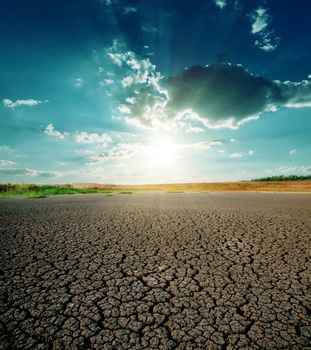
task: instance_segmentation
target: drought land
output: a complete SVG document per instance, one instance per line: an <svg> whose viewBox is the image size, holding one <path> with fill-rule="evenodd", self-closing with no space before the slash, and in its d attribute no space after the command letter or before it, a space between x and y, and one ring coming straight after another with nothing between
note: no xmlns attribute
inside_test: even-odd
<svg viewBox="0 0 311 350"><path fill-rule="evenodd" d="M207 349L215 350L246 349L309 349L311 336L311 291L310 286L311 194L277 193L191 193L139 192L128 196L99 194L78 196L56 196L42 199L4 198L0 201L0 241L2 248L0 252L0 342L2 350L21 349Z"/></svg>

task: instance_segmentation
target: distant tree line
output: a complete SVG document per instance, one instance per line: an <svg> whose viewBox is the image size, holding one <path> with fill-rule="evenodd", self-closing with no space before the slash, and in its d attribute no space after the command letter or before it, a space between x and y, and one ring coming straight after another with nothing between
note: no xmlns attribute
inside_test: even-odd
<svg viewBox="0 0 311 350"><path fill-rule="evenodd" d="M287 175L289 176L284 175L281 175L277 176L273 176L260 178L256 179L252 179L251 181L259 182L264 181L287 181L304 180L309 180L311 179L311 175L302 176L296 175Z"/></svg>

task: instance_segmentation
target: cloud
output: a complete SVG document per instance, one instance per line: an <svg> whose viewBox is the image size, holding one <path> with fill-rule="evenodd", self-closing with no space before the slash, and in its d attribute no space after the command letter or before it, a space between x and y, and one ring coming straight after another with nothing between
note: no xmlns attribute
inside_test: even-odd
<svg viewBox="0 0 311 350"><path fill-rule="evenodd" d="M295 149L293 149L288 152L290 153L288 154L293 155L297 153L297 150Z"/></svg>
<svg viewBox="0 0 311 350"><path fill-rule="evenodd" d="M184 130L185 128L186 133L199 133L204 132L204 129L200 127L197 127L189 125L185 125Z"/></svg>
<svg viewBox="0 0 311 350"><path fill-rule="evenodd" d="M107 152L102 154L89 156L89 159L91 163L95 163L107 161L112 160L127 159L139 153L144 149L146 148L146 144L142 143L119 143L110 150Z"/></svg>
<svg viewBox="0 0 311 350"><path fill-rule="evenodd" d="M78 87L82 87L84 83L84 80L81 78L76 78L75 81L75 86Z"/></svg>
<svg viewBox="0 0 311 350"><path fill-rule="evenodd" d="M6 145L0 145L0 152L8 153L12 153L14 151L10 146Z"/></svg>
<svg viewBox="0 0 311 350"><path fill-rule="evenodd" d="M261 38L255 41L255 46L259 47L262 50L267 52L272 51L276 49L279 43L280 39L279 37L272 38L271 35L272 32L268 33L265 33L265 34L261 36Z"/></svg>
<svg viewBox="0 0 311 350"><path fill-rule="evenodd" d="M237 128L249 121L258 119L263 112L274 112L283 107L290 108L307 107L311 105L311 78L298 82L284 81L272 81L262 77L251 74L240 65L233 65L224 63L207 66L197 66L186 69L177 76L166 79L150 75L144 84L133 83L126 98L119 106L119 111L124 117L127 122L142 128L171 128L182 122L191 125L195 122L209 128Z"/></svg>
<svg viewBox="0 0 311 350"><path fill-rule="evenodd" d="M215 5L221 9L222 9L227 5L227 1L225 0L214 0Z"/></svg>
<svg viewBox="0 0 311 350"><path fill-rule="evenodd" d="M137 8L136 8L132 6L127 6L123 8L123 14L128 15L126 14L136 13L138 11Z"/></svg>
<svg viewBox="0 0 311 350"><path fill-rule="evenodd" d="M110 85L114 83L114 80L110 79L104 79L102 83L105 85Z"/></svg>
<svg viewBox="0 0 311 350"><path fill-rule="evenodd" d="M93 133L81 132L74 135L75 141L79 143L92 144L100 143L101 144L105 144L111 141L111 137L107 134L103 133L101 134Z"/></svg>
<svg viewBox="0 0 311 350"><path fill-rule="evenodd" d="M202 141L200 142L191 143L185 144L178 144L172 145L176 147L174 148L181 149L187 149L202 150L206 150L211 148L211 147L223 145L224 144L220 141Z"/></svg>
<svg viewBox="0 0 311 350"><path fill-rule="evenodd" d="M249 152L237 152L229 154L229 157L234 158L242 158L248 156L252 156L255 152L252 150L247 151Z"/></svg>
<svg viewBox="0 0 311 350"><path fill-rule="evenodd" d="M252 24L252 28L251 33L254 34L261 32L267 28L268 24L271 20L271 16L267 13L267 9L265 9L262 7L258 7L251 15L251 19L253 20Z"/></svg>
<svg viewBox="0 0 311 350"><path fill-rule="evenodd" d="M259 38L255 42L255 46L259 47L262 50L267 52L275 50L280 42L280 38L275 36L274 30L269 30L269 25L272 21L272 16L268 15L268 10L260 6L254 11L250 15L252 23L251 34L255 35Z"/></svg>
<svg viewBox="0 0 311 350"><path fill-rule="evenodd" d="M110 6L118 3L118 0L100 0L100 2L104 2L106 6Z"/></svg>
<svg viewBox="0 0 311 350"><path fill-rule="evenodd" d="M16 164L16 162L8 160L0 160L0 166L5 166L12 165Z"/></svg>
<svg viewBox="0 0 311 350"><path fill-rule="evenodd" d="M138 59L134 53L130 51L123 53L118 53L108 49L107 53L113 63L119 66L124 66L128 68L128 73L121 81L122 86L125 88L135 84L144 84L146 83L151 84L153 83L151 79L156 79L156 76L154 76L155 66L150 62L149 58L143 59Z"/></svg>
<svg viewBox="0 0 311 350"><path fill-rule="evenodd" d="M279 174L282 173L289 173L293 174L302 173L307 173L311 172L311 166L309 165L307 165L291 166L284 165L274 169L273 172L275 172Z"/></svg>
<svg viewBox="0 0 311 350"><path fill-rule="evenodd" d="M61 139L63 139L67 136L69 136L69 133L65 132L63 133L59 131L57 131L54 127L52 123L51 123L49 124L48 124L44 132L45 135Z"/></svg>
<svg viewBox="0 0 311 350"><path fill-rule="evenodd" d="M106 50L108 56L116 67L118 74L121 78L112 87L114 94L119 101L118 109L128 123L132 124L138 127L146 128L155 127L155 124L161 124L161 119L166 117L163 113L163 107L167 99L167 91L160 86L160 82L164 77L156 70L156 66L152 64L149 58L144 58L137 56L134 52L125 50L125 45L121 44L119 41L115 40L112 46ZM132 117L127 118L127 115L133 114L136 107L140 109L140 106L145 106L144 117L145 122L141 122L140 118Z"/></svg>
<svg viewBox="0 0 311 350"><path fill-rule="evenodd" d="M0 169L0 175L13 175L20 176L39 177L56 177L61 176L61 173L60 173L53 171L44 171L31 169L25 168L3 168L5 169Z"/></svg>
<svg viewBox="0 0 311 350"><path fill-rule="evenodd" d="M119 177L121 178L128 177L126 178L130 177L135 178L140 177L138 178L145 177L147 176L147 174L143 172L141 172L127 173L119 172L114 174L114 177Z"/></svg>
<svg viewBox="0 0 311 350"><path fill-rule="evenodd" d="M138 154L153 152L155 147L158 147L153 144L143 143L137 143L120 143L115 146L110 150L104 153L97 155L92 155L88 157L90 163L95 163L108 161L113 160L128 159ZM167 147L174 150L207 150L213 147L218 146L224 144L220 141L199 141L201 142L178 144L180 143L176 143L168 144Z"/></svg>
<svg viewBox="0 0 311 350"><path fill-rule="evenodd" d="M29 106L29 107L38 105L42 103L42 101L33 99L19 99L14 102L10 99L6 98L7 99L3 99L3 104L5 107L14 109L14 108L22 106Z"/></svg>
<svg viewBox="0 0 311 350"><path fill-rule="evenodd" d="M142 26L142 31L146 33L152 34L161 33L161 31L155 27L150 25L146 26Z"/></svg>
<svg viewBox="0 0 311 350"><path fill-rule="evenodd" d="M242 158L243 156L244 155L240 152L237 152L230 154L229 157L234 158Z"/></svg>

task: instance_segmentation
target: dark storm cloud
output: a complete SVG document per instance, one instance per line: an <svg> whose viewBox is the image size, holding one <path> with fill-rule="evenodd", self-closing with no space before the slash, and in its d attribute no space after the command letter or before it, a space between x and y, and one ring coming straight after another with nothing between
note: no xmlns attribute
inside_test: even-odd
<svg viewBox="0 0 311 350"><path fill-rule="evenodd" d="M166 83L169 96L169 100L167 107L169 114L174 114L189 109L203 117L211 121L224 121L229 118L233 118L238 121L262 112L272 105L284 103L286 99L283 95L280 87L273 82L261 77L252 75L245 70L240 66L234 66L227 64L216 64L207 67L197 66L185 70L179 75L169 79Z"/></svg>
<svg viewBox="0 0 311 350"><path fill-rule="evenodd" d="M281 107L296 108L311 106L311 78L298 82L282 81L272 81L262 77L251 74L241 66L222 63L204 67L197 66L186 69L180 74L160 82L163 90L167 92L167 99L164 94L152 94L152 86L140 90L135 98L135 102L128 105L129 110L128 117L139 119L142 123L146 122L146 110L154 109L155 104L163 109L155 112L153 116L160 112L170 120L184 117L190 119L198 118L208 127L237 127L248 120L257 118L261 113L270 111L274 112Z"/></svg>

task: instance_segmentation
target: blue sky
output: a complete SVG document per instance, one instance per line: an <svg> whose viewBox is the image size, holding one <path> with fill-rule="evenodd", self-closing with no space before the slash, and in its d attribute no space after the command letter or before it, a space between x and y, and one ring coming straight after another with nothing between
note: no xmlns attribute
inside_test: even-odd
<svg viewBox="0 0 311 350"><path fill-rule="evenodd" d="M71 182L142 183L225 181L244 180L272 175L311 174L311 82L310 1L204 0L191 1L169 0L132 1L118 0L27 0L11 0L1 2L0 22L1 57L0 62L0 182L63 183Z"/></svg>

